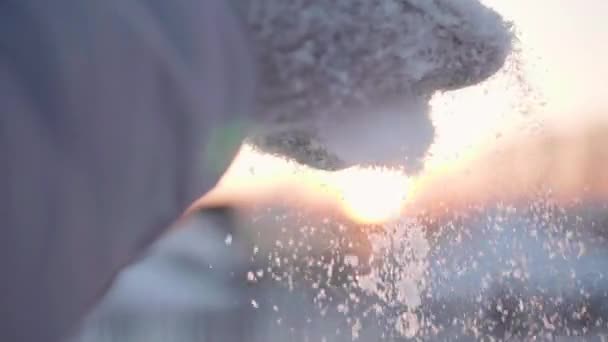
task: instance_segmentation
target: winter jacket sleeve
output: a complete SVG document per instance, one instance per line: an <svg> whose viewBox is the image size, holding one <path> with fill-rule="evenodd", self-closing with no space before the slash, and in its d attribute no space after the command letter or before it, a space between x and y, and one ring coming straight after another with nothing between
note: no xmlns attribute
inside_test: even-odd
<svg viewBox="0 0 608 342"><path fill-rule="evenodd" d="M131 261L153 240L195 199L213 186L236 152L253 102L253 69L247 41L233 8L223 0L143 0L139 1L25 0L0 2L0 222L2 233L0 240L0 341L59 341L73 328L111 282L116 272Z"/></svg>

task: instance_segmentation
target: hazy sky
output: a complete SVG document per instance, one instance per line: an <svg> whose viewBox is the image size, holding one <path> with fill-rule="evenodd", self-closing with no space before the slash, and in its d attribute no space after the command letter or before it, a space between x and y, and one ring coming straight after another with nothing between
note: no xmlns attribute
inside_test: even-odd
<svg viewBox="0 0 608 342"><path fill-rule="evenodd" d="M601 108L608 109L608 43L608 2L603 0L487 0L486 2L515 22L522 34L522 40L526 49L540 57L538 63L544 70L537 70L544 75L541 80L543 90L546 94L549 107L567 110L585 108Z"/></svg>
<svg viewBox="0 0 608 342"><path fill-rule="evenodd" d="M438 136L433 151L442 160L451 156L458 156L485 143L489 140L526 129L532 130L552 124L564 126L572 122L589 122L590 118L599 116L608 119L608 20L608 1L599 0L482 0L516 25L521 43L524 66L522 73L527 84L519 82L515 73L508 71L478 86L443 95L435 100L434 117L436 121ZM532 91L526 91L525 85L531 85ZM528 115L522 115L523 109L529 109Z"/></svg>

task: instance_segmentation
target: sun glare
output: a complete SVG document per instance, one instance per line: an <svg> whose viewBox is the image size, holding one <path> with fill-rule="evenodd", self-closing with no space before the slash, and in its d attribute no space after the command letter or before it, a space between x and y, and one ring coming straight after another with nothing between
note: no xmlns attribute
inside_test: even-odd
<svg viewBox="0 0 608 342"><path fill-rule="evenodd" d="M258 205L282 203L286 205L301 205L322 210L337 210L343 215L356 222L366 224L377 224L399 218L408 196L411 191L410 181L405 174L398 170L386 168L370 168L354 167L335 172L317 170L274 156L263 153L245 144L231 166L219 183L217 187L194 204L192 208L222 204L241 205Z"/></svg>
<svg viewBox="0 0 608 342"><path fill-rule="evenodd" d="M351 168L332 174L333 185L339 193L342 206L346 214L352 219L360 223L370 224L387 222L399 218L408 196L409 180L404 174L396 170L381 168Z"/></svg>

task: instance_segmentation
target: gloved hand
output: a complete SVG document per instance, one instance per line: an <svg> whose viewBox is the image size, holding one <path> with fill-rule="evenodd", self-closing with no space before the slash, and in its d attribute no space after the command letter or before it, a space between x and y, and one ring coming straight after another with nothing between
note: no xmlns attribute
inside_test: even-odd
<svg viewBox="0 0 608 342"><path fill-rule="evenodd" d="M476 0L391 0L309 1L250 0L247 12L260 68L259 114L266 119L253 143L270 152L285 155L310 166L327 169L337 169L359 164L384 164L398 161L414 170L420 167L419 161L425 154L434 137L434 130L428 114L428 100L437 91L459 88L479 83L500 69L511 50L512 36L509 25L499 15Z"/></svg>

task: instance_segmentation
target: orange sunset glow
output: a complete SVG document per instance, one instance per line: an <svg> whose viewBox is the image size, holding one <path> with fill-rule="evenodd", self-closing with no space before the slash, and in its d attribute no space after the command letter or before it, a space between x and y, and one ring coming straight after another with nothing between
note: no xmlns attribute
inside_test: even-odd
<svg viewBox="0 0 608 342"><path fill-rule="evenodd" d="M336 210L357 223L381 223L421 211L429 211L445 207L463 209L470 205L480 205L502 201L515 202L532 198L540 190L550 190L555 198L565 203L580 199L608 200L608 134L608 120L573 132L563 133L552 129L551 133L534 135L524 134L486 149L478 148L476 153L458 159L431 163L419 175L409 176L398 170L381 168L352 168L336 172L329 172L307 168L285 160L258 152L248 146L244 146L234 163L215 189L196 204L202 206L217 203L228 203L243 206L266 203L270 204L278 202L293 206L304 206L321 210Z"/></svg>

